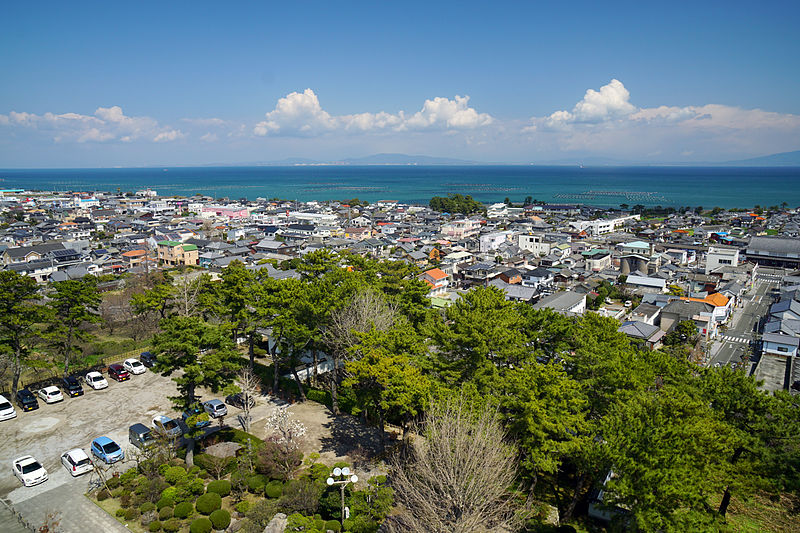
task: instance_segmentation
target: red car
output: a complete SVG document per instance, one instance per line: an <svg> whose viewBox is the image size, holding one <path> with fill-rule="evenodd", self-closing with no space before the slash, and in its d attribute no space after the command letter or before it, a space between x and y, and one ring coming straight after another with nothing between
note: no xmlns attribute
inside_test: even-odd
<svg viewBox="0 0 800 533"><path fill-rule="evenodd" d="M120 364L113 364L108 367L108 375L112 378L119 382L121 382L130 379L130 375L126 369Z"/></svg>

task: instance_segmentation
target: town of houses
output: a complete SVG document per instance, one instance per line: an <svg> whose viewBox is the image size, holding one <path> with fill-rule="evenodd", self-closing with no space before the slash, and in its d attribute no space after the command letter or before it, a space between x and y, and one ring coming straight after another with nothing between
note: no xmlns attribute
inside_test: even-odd
<svg viewBox="0 0 800 533"><path fill-rule="evenodd" d="M437 213L428 207L387 200L368 205L339 202L233 201L205 196L164 197L149 189L126 194L0 190L0 200L5 221L0 236L2 266L43 283L107 274L121 284L125 273L142 273L161 268L190 267L216 273L235 260L279 278L299 275L287 267L290 260L316 250L346 251L391 261L406 261L416 266L434 307L445 308L474 286L495 286L509 299L567 314L594 312L619 320L620 330L645 347L658 348L679 323L693 321L699 334L697 356L703 365L738 365L765 381L766 388L800 388L798 348L800 341L800 210L787 208L754 212L742 210L687 211L651 218L625 211L564 204L539 204L513 207L504 203L489 205L481 215L459 216ZM614 287L616 297L598 297Z"/></svg>

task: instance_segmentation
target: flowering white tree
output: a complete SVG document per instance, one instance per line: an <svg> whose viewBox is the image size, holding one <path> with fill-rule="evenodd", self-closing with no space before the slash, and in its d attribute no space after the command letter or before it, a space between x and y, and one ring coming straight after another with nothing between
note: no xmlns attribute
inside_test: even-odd
<svg viewBox="0 0 800 533"><path fill-rule="evenodd" d="M307 429L302 423L290 417L286 407L277 407L266 421L267 437L265 445L258 450L258 470L262 473L277 474L285 480L290 479L292 474L301 463L303 455L299 448Z"/></svg>
<svg viewBox="0 0 800 533"><path fill-rule="evenodd" d="M307 433L307 427L295 419L290 418L287 407L283 406L275 409L266 422L267 433L275 442L292 450L298 449L303 437Z"/></svg>

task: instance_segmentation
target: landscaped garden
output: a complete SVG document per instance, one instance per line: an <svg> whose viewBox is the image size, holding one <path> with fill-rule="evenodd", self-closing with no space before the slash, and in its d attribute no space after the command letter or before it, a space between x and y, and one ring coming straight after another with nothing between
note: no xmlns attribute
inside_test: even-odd
<svg viewBox="0 0 800 533"><path fill-rule="evenodd" d="M286 531L321 532L342 530L342 507L340 487L326 483L334 468L351 467L346 463L327 465L317 462L318 456L312 453L306 460L298 449L304 430L283 411L274 416L275 434L266 440L233 428L224 428L199 443L191 466L172 449L158 444L135 458L137 464L119 476L108 478L106 486L93 494L100 507L136 532L203 533L228 530L232 523L243 533L261 533L277 512L287 515ZM377 476L344 487L345 503L349 512L345 513L344 530L365 533L375 531L392 506L393 496L384 476Z"/></svg>

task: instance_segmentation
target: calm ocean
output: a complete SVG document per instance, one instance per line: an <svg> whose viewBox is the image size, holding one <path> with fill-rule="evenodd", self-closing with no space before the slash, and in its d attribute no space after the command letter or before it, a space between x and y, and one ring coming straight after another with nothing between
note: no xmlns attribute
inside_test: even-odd
<svg viewBox="0 0 800 533"><path fill-rule="evenodd" d="M792 207L800 206L800 168L706 167L631 167L453 166L304 166L282 167L261 166L257 167L215 167L0 170L0 189L22 188L33 190L130 191L150 187L162 195L189 195L198 193L234 199L278 198L293 200L341 200L359 198L373 202L382 199L425 204L433 196L455 193L469 194L481 202L498 202L507 197L519 203L528 196L546 202L579 203L602 206L635 205L749 207L759 204L765 206L787 203Z"/></svg>

